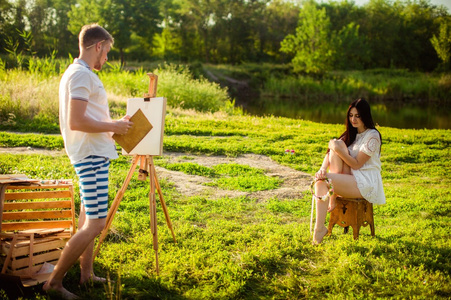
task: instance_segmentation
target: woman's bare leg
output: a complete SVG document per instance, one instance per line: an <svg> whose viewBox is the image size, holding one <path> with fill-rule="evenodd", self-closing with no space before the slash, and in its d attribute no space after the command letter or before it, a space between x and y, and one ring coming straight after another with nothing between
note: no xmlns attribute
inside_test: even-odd
<svg viewBox="0 0 451 300"><path fill-rule="evenodd" d="M314 243L321 243L323 238L327 233L327 227L324 225L326 220L327 212L331 212L336 206L336 201L337 193L342 196L339 191L343 191L342 187L337 189L336 184L341 185L343 184L341 180L335 182L334 177L337 181L335 174L347 174L352 177L344 177L348 180L355 181L354 177L350 175L351 173L350 167L346 164L342 160L334 150L330 150L329 155L329 172L326 176L332 180L334 187L334 194L329 197L329 200L324 201L317 199L316 221L315 225L314 236ZM325 181L318 181L315 185L315 195L320 196L326 195L329 191L329 187ZM343 142L341 146L347 150L346 146ZM357 188L356 184L354 188Z"/></svg>
<svg viewBox="0 0 451 300"><path fill-rule="evenodd" d="M330 173L343 174L351 174L351 171L349 166L345 163L344 162L335 151L331 150L330 149L329 157L329 161L330 165L329 170ZM336 205L336 199L337 195L335 192L334 194L330 196L328 211L329 212L330 212L335 209ZM347 151L348 151L346 145L343 143L341 143L341 147Z"/></svg>
<svg viewBox="0 0 451 300"><path fill-rule="evenodd" d="M329 202L318 199L316 199L316 219L314 231L313 242L315 244L321 243L324 237L328 231L325 223ZM317 181L315 185L315 194L321 196L327 193L328 189L326 183L323 181Z"/></svg>
<svg viewBox="0 0 451 300"><path fill-rule="evenodd" d="M334 192L338 195L348 198L363 198L357 186L357 183L353 175L349 174L342 174L328 173L328 177L332 180L334 187Z"/></svg>

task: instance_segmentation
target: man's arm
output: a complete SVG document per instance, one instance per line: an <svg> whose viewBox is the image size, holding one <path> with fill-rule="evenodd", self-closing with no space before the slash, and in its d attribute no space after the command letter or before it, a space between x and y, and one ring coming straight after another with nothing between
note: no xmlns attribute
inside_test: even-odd
<svg viewBox="0 0 451 300"><path fill-rule="evenodd" d="M71 130L81 131L89 133L112 132L119 134L125 134L130 127L132 126L132 122L128 122L128 118L124 118L120 120L109 122L103 122L97 121L85 115L88 102L83 100L71 99L70 101L68 117L69 118L68 122Z"/></svg>

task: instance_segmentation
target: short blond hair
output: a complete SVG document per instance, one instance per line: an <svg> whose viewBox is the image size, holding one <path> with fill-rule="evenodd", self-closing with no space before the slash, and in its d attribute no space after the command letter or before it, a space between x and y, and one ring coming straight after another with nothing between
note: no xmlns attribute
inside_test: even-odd
<svg viewBox="0 0 451 300"><path fill-rule="evenodd" d="M96 23L92 24L86 25L84 25L81 30L79 34L79 44L81 48L85 48L98 42L107 40L110 41L111 45L113 45L114 41L114 39L110 33L105 29L101 26Z"/></svg>

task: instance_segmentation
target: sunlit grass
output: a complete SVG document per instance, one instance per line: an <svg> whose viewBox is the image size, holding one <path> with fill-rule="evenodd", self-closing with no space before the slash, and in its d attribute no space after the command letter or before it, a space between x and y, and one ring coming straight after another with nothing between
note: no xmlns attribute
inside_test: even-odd
<svg viewBox="0 0 451 300"><path fill-rule="evenodd" d="M104 84L110 99L111 114L113 118L122 117L125 113L126 99L136 97L141 97L148 92L149 78L145 73L156 73L159 77L157 95L167 97L168 107L180 108L213 113L221 111L230 114L241 114L240 109L234 108L232 99L228 96L227 91L221 88L218 84L209 82L205 79L194 79L187 67L171 65L164 65L154 70L147 71L139 69L132 72L119 70L113 65L98 74ZM0 129L53 133L59 133L58 122L58 89L61 74L56 71L44 74L40 72L12 69L0 69ZM63 72L65 68L62 68L59 72Z"/></svg>
<svg viewBox="0 0 451 300"><path fill-rule="evenodd" d="M273 197L265 201L258 201L248 196L211 198L204 196L187 196L180 194L169 180L159 180L177 239L175 244L164 219L161 204L157 203L160 275L156 276L149 210L149 184L133 178L119 207L109 233L95 262L96 275L110 276L116 282L110 287L99 285L79 287L78 283L79 269L75 267L69 270L64 285L83 298L104 299L115 293L125 299L382 299L447 299L451 297L451 255L449 226L451 222L451 183L449 157L451 130L413 130L379 127L383 139L382 154L382 175L388 204L374 207L376 236L371 238L369 227L361 228L359 240L354 241L351 234L343 235L341 227L336 226L331 237L327 237L321 246L312 246L309 228L311 195L307 190L294 199L281 199ZM179 107L169 109L166 118L164 151L185 152L188 159L193 154L237 156L248 153L265 155L285 166L313 175L321 164L328 140L339 135L344 129L343 125L324 124L284 118L231 115L224 112L199 112L194 109L184 110ZM277 178L269 179L261 169L232 163L206 167L193 162L169 164L164 156L154 158L156 165L176 171L204 177L221 189L237 189L250 186L253 190L275 189L280 182ZM0 174L10 173L25 174L33 178L50 179L70 178L77 182L77 178L67 156L62 152L56 155L0 153ZM26 134L0 132L0 147L31 147L61 150L63 145L61 135ZM122 155L111 163L109 199L113 199L122 185L130 167L130 157ZM52 123L41 118L32 129L18 117L16 125L3 125L4 130L38 131ZM22 103L8 100L8 105L2 105L2 115L22 110ZM130 93L131 84L124 82L122 91L117 90L113 96L119 99ZM119 101L111 106L116 115L125 113L125 105ZM76 185L76 209L78 213L80 202ZM285 155L285 149L295 149L295 155ZM21 87L34 90L27 82ZM111 80L120 78L111 71ZM146 77L141 84L147 86Z"/></svg>

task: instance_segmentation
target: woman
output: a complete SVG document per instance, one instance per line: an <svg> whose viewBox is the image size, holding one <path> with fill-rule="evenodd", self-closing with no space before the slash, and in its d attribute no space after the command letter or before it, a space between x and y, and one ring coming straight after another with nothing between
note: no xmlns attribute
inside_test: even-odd
<svg viewBox="0 0 451 300"><path fill-rule="evenodd" d="M375 127L368 102L362 98L352 102L347 111L346 130L340 137L329 141L327 153L320 169L315 175L314 185L315 189L314 197L317 203L316 221L313 239L314 244L321 243L328 230L325 224L326 214L335 208L337 195L348 198L363 198L374 204L385 204L384 190L382 185L380 153L382 141L381 135Z"/></svg>

